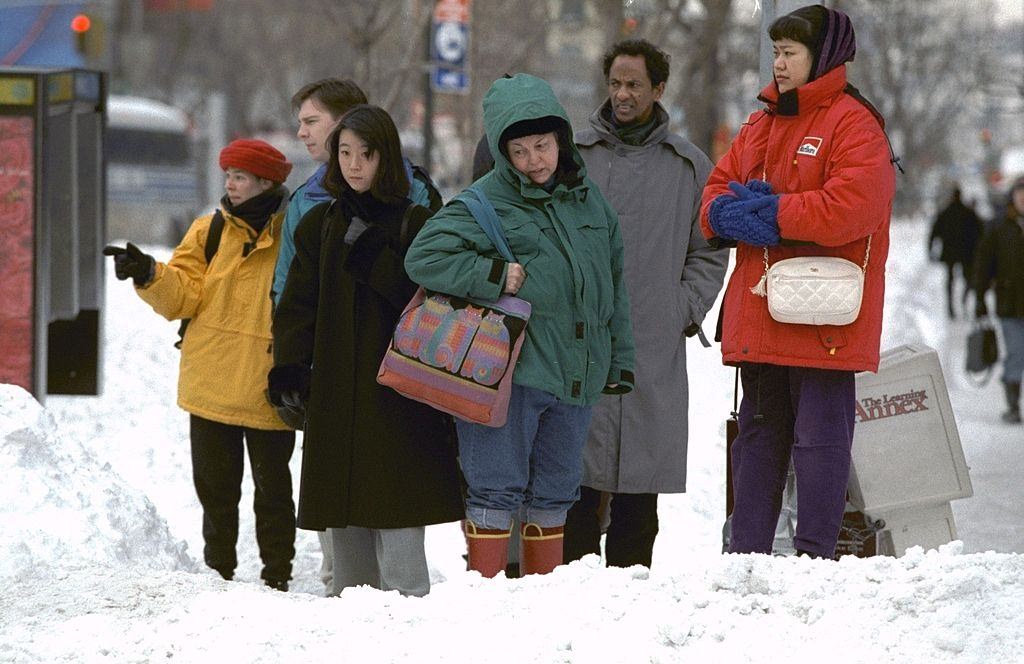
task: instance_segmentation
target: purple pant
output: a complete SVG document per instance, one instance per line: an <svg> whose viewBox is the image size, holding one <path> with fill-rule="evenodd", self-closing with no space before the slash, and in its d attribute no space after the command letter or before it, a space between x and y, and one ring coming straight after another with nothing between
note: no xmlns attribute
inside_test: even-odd
<svg viewBox="0 0 1024 664"><path fill-rule="evenodd" d="M794 548L828 558L833 557L845 508L855 416L855 372L759 364L743 364L740 371L743 393L739 416L739 433L731 448L734 502L729 552L734 553L771 553L791 457L797 482L797 523Z"/></svg>

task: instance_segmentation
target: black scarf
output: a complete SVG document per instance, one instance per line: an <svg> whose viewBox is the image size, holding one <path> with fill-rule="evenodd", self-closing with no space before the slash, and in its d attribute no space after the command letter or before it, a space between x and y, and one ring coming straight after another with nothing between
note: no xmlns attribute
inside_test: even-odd
<svg viewBox="0 0 1024 664"><path fill-rule="evenodd" d="M279 208L287 193L282 186L278 185L247 200L236 206L232 205L226 194L221 200L221 204L228 213L243 220L258 234L266 225L270 218Z"/></svg>
<svg viewBox="0 0 1024 664"><path fill-rule="evenodd" d="M622 124L618 122L609 104L601 111L608 125L619 139L626 145L639 146L644 144L652 132L658 125L658 114L652 111L646 121Z"/></svg>
<svg viewBox="0 0 1024 664"><path fill-rule="evenodd" d="M348 188L342 195L339 200L346 218L358 217L368 224L376 223L386 226L401 221L403 215L410 202L407 198L403 198L390 202L386 202L374 197L370 191L358 193Z"/></svg>

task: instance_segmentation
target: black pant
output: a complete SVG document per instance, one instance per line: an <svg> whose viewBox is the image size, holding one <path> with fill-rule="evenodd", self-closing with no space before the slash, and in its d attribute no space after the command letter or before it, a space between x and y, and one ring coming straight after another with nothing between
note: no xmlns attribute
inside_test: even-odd
<svg viewBox="0 0 1024 664"><path fill-rule="evenodd" d="M237 563L236 550L239 522L238 504L240 500L243 471L243 436L246 443L255 487L253 508L255 513L256 536L263 565L261 578L270 581L287 581L291 576L296 526L289 461L294 449L295 435L293 431L262 430L214 422L195 415L190 415L190 433L194 483L203 512L204 561L228 579L232 576Z"/></svg>
<svg viewBox="0 0 1024 664"><path fill-rule="evenodd" d="M965 306L968 294L971 290L972 276L972 265L968 262L961 263L947 263L946 287L946 291L948 314L950 318L954 318L956 314L954 304L955 294L956 270L958 264L960 267L960 272L963 277L965 284L960 299L961 307Z"/></svg>
<svg viewBox="0 0 1024 664"><path fill-rule="evenodd" d="M659 530L657 511L657 494L636 494L612 493L610 504L610 523L606 533L605 556L607 566L626 567L637 564L650 568L654 543ZM598 512L602 492L583 486L580 498L567 513L563 553L565 564L591 553L600 555L600 518Z"/></svg>

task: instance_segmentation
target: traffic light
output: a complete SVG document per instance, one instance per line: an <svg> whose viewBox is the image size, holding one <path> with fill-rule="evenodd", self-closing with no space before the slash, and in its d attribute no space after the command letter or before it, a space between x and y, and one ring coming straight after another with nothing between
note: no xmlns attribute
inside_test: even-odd
<svg viewBox="0 0 1024 664"><path fill-rule="evenodd" d="M75 47L78 53L87 58L94 60L100 59L103 55L105 48L105 33L103 20L95 18L85 13L80 13L72 18L70 26L75 42Z"/></svg>
<svg viewBox="0 0 1024 664"><path fill-rule="evenodd" d="M89 34L92 24L91 18L86 14L78 14L71 19L70 27L74 35L76 50L83 55L87 55Z"/></svg>

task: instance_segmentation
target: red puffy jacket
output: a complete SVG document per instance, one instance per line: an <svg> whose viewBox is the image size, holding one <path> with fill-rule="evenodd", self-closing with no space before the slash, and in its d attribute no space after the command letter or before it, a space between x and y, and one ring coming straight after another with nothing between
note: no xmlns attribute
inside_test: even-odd
<svg viewBox="0 0 1024 664"><path fill-rule="evenodd" d="M731 193L727 184L765 178L780 195L777 220L783 244L769 249L769 263L796 256L822 255L843 257L861 266L864 261L868 235L872 236L861 310L857 320L846 326L820 326L777 323L770 317L765 299L750 292L764 273L763 248L739 242L736 253L736 262L724 296L722 348L724 363L753 362L832 369L877 371L882 320L885 263L888 254L890 217L896 178L881 119L846 91L846 67L842 65L795 90L797 109L788 104L779 105L779 95L774 81L760 93L768 107L752 114L710 176L702 196L701 223L705 238L715 237L707 218L710 203L718 196Z"/></svg>

